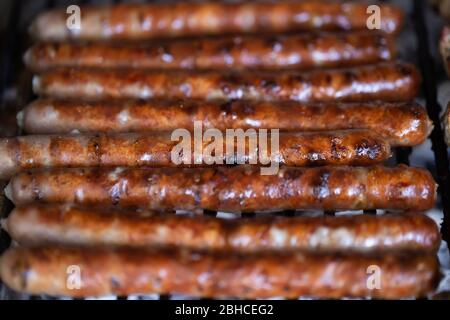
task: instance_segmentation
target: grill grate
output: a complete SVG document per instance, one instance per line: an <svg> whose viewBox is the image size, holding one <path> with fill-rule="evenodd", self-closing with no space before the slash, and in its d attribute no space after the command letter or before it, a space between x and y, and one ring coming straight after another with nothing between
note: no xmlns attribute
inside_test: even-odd
<svg viewBox="0 0 450 320"><path fill-rule="evenodd" d="M437 181L439 185L438 191L441 197L442 201L444 217L441 227L442 238L448 243L450 239L450 182L449 161L447 151L447 147L444 141L444 137L439 116L441 108L437 100L437 93L436 80L433 73L434 69L434 63L429 48L428 31L424 15L425 9L423 0L414 0L414 14L415 28L418 40L419 65L423 80L422 86L425 96L427 109L429 116L433 122L434 128L430 136L434 153L437 172Z"/></svg>
<svg viewBox="0 0 450 320"><path fill-rule="evenodd" d="M26 27L30 21L20 21L25 11L30 18L30 13L36 13L42 10L53 8L59 5L67 4L65 0L21 1L10 0L0 3L0 8L3 13L3 19L7 21L6 26L1 34L0 77L0 109L1 119L7 118L3 115L15 115L17 108L32 100L34 96L31 90L31 78L29 72L24 69L21 60L22 51L28 46L28 40L26 33ZM449 243L450 239L450 179L449 162L446 145L443 138L443 132L440 122L439 116L441 108L437 100L437 89L435 77L433 73L435 64L430 50L428 32L425 19L426 5L425 0L415 0L413 14L415 35L418 45L419 66L423 80L422 86L429 116L433 122L434 128L430 136L431 143L435 158L436 176L439 185L438 192L441 197L444 216L441 231L443 239ZM408 165L413 148L395 148L395 159L396 163ZM0 124L0 135L16 135L18 132L16 127L5 126L3 119ZM0 215L5 216L12 208L12 203L3 197L0 201ZM2 230L0 234L0 254L9 246L11 241L8 235ZM80 1L70 1L70 5L76 3L82 5L92 3L105 3L116 4L124 2L120 0L100 1L78 0ZM296 211L285 211L276 214L284 216L294 216ZM218 212L205 210L204 214L210 216L217 216ZM4 289L0 281L0 299L4 298ZM376 214L377 210L364 210L364 214ZM159 299L164 300L170 299L171 295L161 295ZM255 217L254 213L241 214L246 218ZM47 299L42 296L32 296L28 299ZM325 215L335 215L335 211L324 211ZM8 293L8 298L16 298L14 294ZM118 297L118 299L126 299L126 297Z"/></svg>

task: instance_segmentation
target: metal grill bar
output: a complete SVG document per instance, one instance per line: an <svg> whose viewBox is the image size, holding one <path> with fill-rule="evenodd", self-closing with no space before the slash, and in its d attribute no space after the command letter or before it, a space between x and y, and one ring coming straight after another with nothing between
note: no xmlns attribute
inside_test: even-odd
<svg viewBox="0 0 450 320"><path fill-rule="evenodd" d="M423 81L422 86L426 101L426 105L429 116L433 122L434 128L430 136L435 158L437 173L438 191L442 200L444 218L441 227L442 238L449 244L450 238L450 182L449 161L447 151L447 147L444 141L444 137L439 115L441 108L437 100L437 90L436 81L434 75L435 66L429 48L428 32L425 19L425 4L423 0L414 0L414 25L418 41L419 66L421 71Z"/></svg>
<svg viewBox="0 0 450 320"><path fill-rule="evenodd" d="M0 99L4 100L4 95L7 88L11 86L13 81L14 67L14 57L18 55L17 48L18 50L18 45L17 41L18 37L18 24L21 8L21 1L13 1L6 30L5 30L2 41L2 53L1 64L0 66L1 70Z"/></svg>
<svg viewBox="0 0 450 320"><path fill-rule="evenodd" d="M46 8L49 9L54 8L55 6L55 1L57 0L47 0L46 3Z"/></svg>
<svg viewBox="0 0 450 320"><path fill-rule="evenodd" d="M205 210L203 210L203 214L207 216L214 217L218 216L217 215L217 211Z"/></svg>
<svg viewBox="0 0 450 320"><path fill-rule="evenodd" d="M395 149L396 160L397 164L402 164L409 165L409 158L412 152L412 148L410 147L399 147Z"/></svg>

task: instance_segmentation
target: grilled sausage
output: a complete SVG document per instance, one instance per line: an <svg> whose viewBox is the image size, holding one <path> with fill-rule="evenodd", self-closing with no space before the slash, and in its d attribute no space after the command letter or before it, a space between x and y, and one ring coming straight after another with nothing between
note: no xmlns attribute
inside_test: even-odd
<svg viewBox="0 0 450 320"><path fill-rule="evenodd" d="M280 100L284 101L291 100L302 102L337 101L365 101L369 100L404 101L410 100L416 96L419 84L419 74L414 66L401 63L384 63L376 65L364 66L346 69L324 70L316 70L302 73L289 71L268 73L261 72L245 73L201 72L194 71L190 72L182 71L173 72L163 71L119 70L92 70L66 69L50 71L41 75L35 75L33 79L33 89L36 94L58 98L82 98L88 100L97 100L111 98L139 98L143 99L156 98L186 98L211 100L216 99L240 99L273 101Z"/></svg>
<svg viewBox="0 0 450 320"><path fill-rule="evenodd" d="M156 38L179 37L236 33L275 32L310 30L349 30L358 29L367 30L367 22L370 15L367 12L368 5L363 3L332 3L320 1L303 1L299 3L292 2L260 3L256 2L236 3L179 3L135 5L125 5L102 7L82 7L81 12L82 17L80 28L67 28L67 21L68 15L65 10L58 10L45 12L38 16L30 28L31 34L36 38L40 40L64 41L69 39L86 40L138 40ZM381 30L388 33L398 32L401 27L403 19L403 12L394 6L380 5Z"/></svg>
<svg viewBox="0 0 450 320"><path fill-rule="evenodd" d="M39 247L28 248L19 247L9 250L3 255L0 264L0 273L2 280L12 289L33 294L46 294L54 296L67 296L82 297L89 296L143 294L157 293L161 294L176 293L192 296L254 298L283 297L292 298L303 296L330 298L353 297L398 298L426 296L435 288L439 279L439 266L435 255L408 255L402 254L364 255L303 253L297 252L264 252L249 254L222 252L204 252L179 249L131 249ZM372 280L378 275L380 282Z"/></svg>
<svg viewBox="0 0 450 320"><path fill-rule="evenodd" d="M422 143L431 131L432 125L425 108L414 103L392 103L380 102L340 104L332 103L310 105L293 102L278 103L235 101L222 103L190 101L176 102L158 100L154 101L130 101L117 103L112 101L93 103L41 99L30 103L18 116L19 126L28 133L42 134L78 132L92 133L97 132L163 131L170 131L180 128L193 130L195 121L200 121L205 129L214 128L221 130L241 128L245 130L251 128L276 128L287 131L308 131L364 128L376 132L395 146L410 146Z"/></svg>
<svg viewBox="0 0 450 320"><path fill-rule="evenodd" d="M188 139L168 134L144 134L134 133L107 135L102 134L90 135L45 135L25 136L0 139L0 179L8 179L14 174L25 169L47 167L70 167L115 166L134 167L138 166L169 167L200 165L243 164L267 164L260 158L266 156L281 164L292 166L308 166L334 164L349 165L367 165L379 163L391 156L389 143L370 131L361 130L302 133L290 133L266 132L262 134L250 128L236 143L235 139L238 133L227 136L221 133L222 143L216 147L209 147L212 143L211 139L203 137L203 132L199 132L199 136L189 135ZM178 150L177 146L186 142L190 153L186 163L177 162L180 150L173 157L172 153ZM197 148L197 137L201 139Z"/></svg>
<svg viewBox="0 0 450 320"><path fill-rule="evenodd" d="M274 170L272 175L262 175L259 169L252 166L246 166L191 169L168 168L162 169L133 168L101 169L67 169L22 173L12 179L4 192L17 205L34 201L49 202L72 202L84 204L131 206L144 206L151 209L182 209L186 210L205 209L229 212L249 212L265 210L312 209L339 210L379 209L424 210L432 208L435 202L436 185L430 173L423 169L400 165L393 168L379 166L369 167L348 167L344 166L305 168L281 167L278 172Z"/></svg>
<svg viewBox="0 0 450 320"><path fill-rule="evenodd" d="M154 42L137 45L121 45L109 43L80 44L70 43L39 43L30 48L24 56L25 63L30 69L39 72L58 67L132 68L143 69L226 69L266 69L270 70L292 68L300 70L309 69L316 67L333 67L350 66L373 63L386 60L391 60L395 54L395 46L391 37L370 32L356 32L352 33L330 34L332 33L268 36L224 37L220 38L189 40L179 40L168 42Z"/></svg>
<svg viewBox="0 0 450 320"><path fill-rule="evenodd" d="M150 212L137 214L132 211L120 211L109 209L98 210L80 208L69 205L32 205L15 208L3 225L13 239L22 245L49 244L81 245L86 246L182 246L194 249L208 249L238 251L281 250L292 249L331 252L350 251L361 252L410 250L436 252L440 243L440 234L436 223L425 215L410 213L375 216L371 215L303 217L257 217L250 219L234 219L228 220L203 216L192 216L165 214L155 215Z"/></svg>

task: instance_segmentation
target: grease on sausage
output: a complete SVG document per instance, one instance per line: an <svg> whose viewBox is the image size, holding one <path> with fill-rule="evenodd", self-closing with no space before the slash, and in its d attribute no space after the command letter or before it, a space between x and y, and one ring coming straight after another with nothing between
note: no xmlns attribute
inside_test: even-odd
<svg viewBox="0 0 450 320"><path fill-rule="evenodd" d="M389 299L426 296L434 290L439 279L439 265L435 256L424 254L416 255L394 254L371 255L326 254L291 252L268 252L252 253L204 252L175 249L127 249L39 247L29 248L18 247L8 250L2 257L0 264L0 273L2 280L12 289L33 294L46 294L54 296L73 296L77 297L111 295L148 294L157 293L161 294L176 293L190 296L254 298L282 297L291 298L306 296L327 298L360 297L385 298ZM76 291L67 286L68 267L76 265L80 268L81 285ZM371 289L367 284L369 266L377 266L381 269L380 278L382 284L379 289Z"/></svg>
<svg viewBox="0 0 450 320"><path fill-rule="evenodd" d="M352 30L356 29L367 30L367 4L359 3L334 3L319 1L285 2L277 2L211 3L199 2L135 5L126 5L95 7L83 6L81 10L82 14L82 23L79 29L73 30L66 27L67 14L65 10L56 10L44 12L37 17L30 28L31 34L39 40L65 41L70 39L83 40L137 40L157 38L178 37L240 33L297 31L326 30ZM401 10L393 6L387 5L380 5L380 26L382 31L389 33L395 33L400 30L403 19L403 14Z"/></svg>
<svg viewBox="0 0 450 320"><path fill-rule="evenodd" d="M126 68L149 69L217 69L222 70L239 69L262 69L269 70L293 68L299 70L310 69L316 67L335 67L350 66L373 63L392 59L395 55L395 46L391 37L371 32L354 32L350 33L333 33L257 36L244 36L180 40L161 42L153 42L142 44L123 44L101 43L80 44L74 43L37 43L26 52L24 59L28 68L40 72L50 69L60 67Z"/></svg>
<svg viewBox="0 0 450 320"><path fill-rule="evenodd" d="M33 168L52 167L74 167L111 166L138 167L144 166L161 167L199 166L245 163L263 165L262 157L267 157L280 164L291 166L307 166L336 164L347 165L367 165L379 163L391 156L389 143L370 131L361 130L301 133L276 133L269 132L265 135L251 129L246 132L242 131L245 136L235 142L235 134L231 136L233 140L226 138L225 133L220 146L210 149L211 140L202 136L200 141L201 149L196 146L195 138L189 136L188 142L184 137L175 136L172 140L171 134L142 134L138 133L81 135L32 135L0 139L0 179L7 179L18 172ZM190 162L179 164L172 156L178 145L185 142L189 147L190 155L183 153L183 157L189 156ZM232 150L227 146L228 140L232 142ZM272 138L278 141L272 145Z"/></svg>
<svg viewBox="0 0 450 320"><path fill-rule="evenodd" d="M331 166L307 168L281 167L276 175L261 175L260 169L253 166L246 166L188 169L166 168L162 169L134 168L99 169L57 169L22 173L15 176L6 189L7 196L17 205L34 201L49 202L72 202L84 204L131 206L141 206L153 209L181 209L188 210L205 209L229 212L249 212L266 210L313 209L335 210L372 209L425 210L434 207L436 194L436 185L431 175L427 170L400 165L392 168L380 166L364 167Z"/></svg>
<svg viewBox="0 0 450 320"><path fill-rule="evenodd" d="M195 121L200 121L205 129L214 128L221 130L241 128L245 130L251 128L276 128L286 131L308 131L354 129L370 129L389 141L393 146L412 146L422 143L431 131L432 125L425 108L413 102L405 103L369 102L343 104L339 103L306 104L294 102L261 102L239 101L222 102L204 101L183 101L179 102L162 100L116 102L112 101L92 102L68 101L40 99L29 104L18 116L19 124L27 133L43 134L81 132L88 133L107 132L154 131L170 131L180 128L193 130Z"/></svg>
<svg viewBox="0 0 450 320"><path fill-rule="evenodd" d="M410 213L378 215L319 216L315 217L302 216L290 217L257 217L250 219L233 219L229 220L204 216L173 215L169 213L161 214L147 211L138 214L132 211L109 209L99 209L85 208L67 205L32 205L15 208L3 225L13 239L22 245L51 244L95 246L131 246L140 247L163 246L180 246L195 249L209 249L251 252L262 250L308 250L328 252L350 251L355 252L404 251L413 251L436 252L440 243L440 234L436 223L425 215Z"/></svg>
<svg viewBox="0 0 450 320"><path fill-rule="evenodd" d="M50 97L92 100L133 98L137 99L166 98L219 100L238 99L265 101L331 102L340 101L355 101L359 102L371 100L400 101L408 101L414 98L418 92L420 78L415 66L399 62L338 69L321 69L304 72L283 71L270 73L263 72L226 73L215 71L204 72L194 71L174 71L106 70L64 69L53 70L33 77L33 89L36 94Z"/></svg>

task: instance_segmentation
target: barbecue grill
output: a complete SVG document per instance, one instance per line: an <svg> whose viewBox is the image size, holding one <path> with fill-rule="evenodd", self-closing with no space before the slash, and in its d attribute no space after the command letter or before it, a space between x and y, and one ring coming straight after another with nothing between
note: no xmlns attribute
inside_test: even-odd
<svg viewBox="0 0 450 320"><path fill-rule="evenodd" d="M394 162L398 163L425 166L432 172L439 185L438 192L439 200L435 209L436 217L443 215L441 230L443 240L448 243L450 239L450 169L447 149L440 121L444 101L440 101L440 97L445 96L450 97L450 85L445 86L446 76L437 50L439 33L444 22L429 6L426 0L396 0L383 2L393 3L403 8L406 13L406 25L398 40L399 58L416 64L421 72L422 78L422 93L419 100L426 105L429 116L434 124L434 129L426 143L413 149L409 147L399 147L394 150ZM35 97L31 89L31 72L25 69L22 62L22 54L30 45L27 28L31 21L39 12L57 7L66 7L71 4L85 5L90 4L117 4L125 1L103 0L82 1L70 0L25 0L21 1L3 0L0 4L2 15L0 23L1 40L0 73L0 136L14 136L20 134L16 125L16 113ZM32 296L11 291L0 283L0 299L49 299L44 296ZM0 201L0 216L5 218L14 206L3 195ZM180 297L165 295L144 296L112 297L119 299L175 299ZM3 229L0 233L0 254L10 246L11 240ZM448 258L448 248L444 243L439 253L441 262ZM447 284L441 283L439 290L450 290L450 275L448 271ZM276 215L294 216L300 213L294 211L285 211ZM225 215L217 212L204 210L203 214L211 216ZM339 212L326 211L319 214L332 215L339 214ZM377 210L365 210L363 214L377 214ZM247 213L242 215L249 218L254 217L254 213Z"/></svg>

